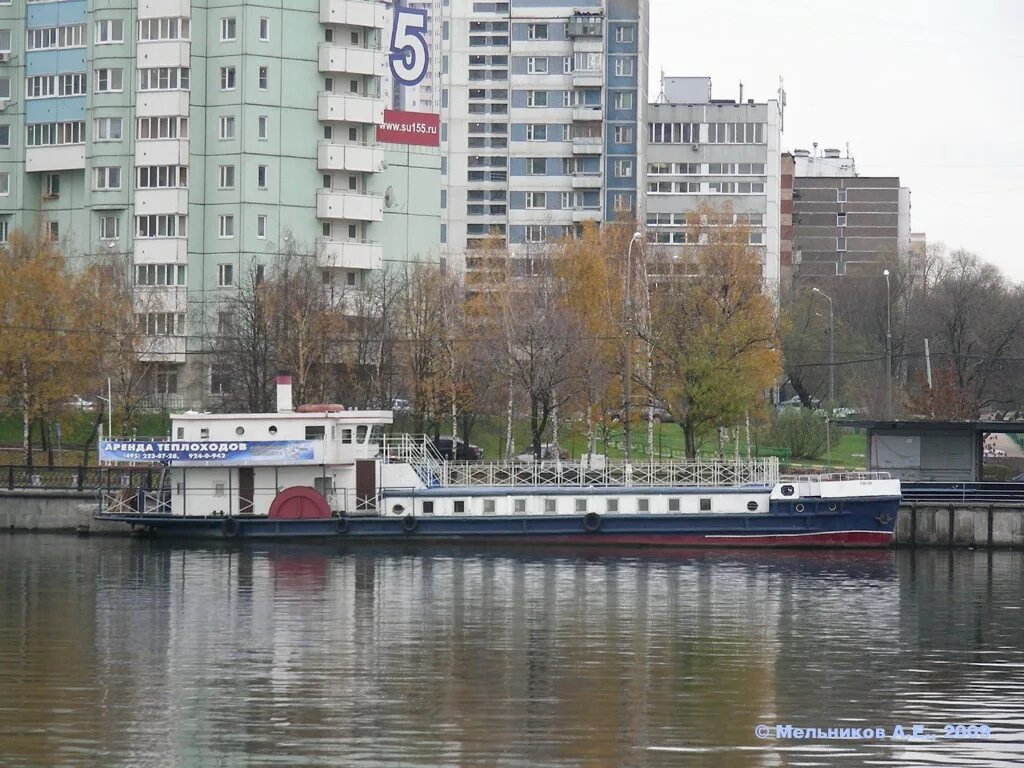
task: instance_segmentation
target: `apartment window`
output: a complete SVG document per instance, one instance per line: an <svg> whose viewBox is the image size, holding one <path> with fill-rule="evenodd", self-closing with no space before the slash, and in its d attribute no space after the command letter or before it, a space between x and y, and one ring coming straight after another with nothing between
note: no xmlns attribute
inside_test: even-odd
<svg viewBox="0 0 1024 768"><path fill-rule="evenodd" d="M187 237L187 216L180 214L152 214L148 215L136 216L136 238Z"/></svg>
<svg viewBox="0 0 1024 768"><path fill-rule="evenodd" d="M525 227L524 240L528 243L541 243L545 241L544 227L539 225L529 225Z"/></svg>
<svg viewBox="0 0 1024 768"><path fill-rule="evenodd" d="M236 38L236 30L237 26L235 17L227 17L221 19L221 31L220 38L222 42L234 41Z"/></svg>
<svg viewBox="0 0 1024 768"><path fill-rule="evenodd" d="M269 87L269 66L260 66L258 69L258 88L261 90L267 90Z"/></svg>
<svg viewBox="0 0 1024 768"><path fill-rule="evenodd" d="M836 192L838 196L837 201L840 203L847 203L847 189L841 189Z"/></svg>
<svg viewBox="0 0 1024 768"><path fill-rule="evenodd" d="M123 120L119 117L94 118L94 133L93 140L99 142L104 142L121 141L123 129Z"/></svg>
<svg viewBox="0 0 1024 768"><path fill-rule="evenodd" d="M527 74L548 74L548 61L546 57L527 57Z"/></svg>
<svg viewBox="0 0 1024 768"><path fill-rule="evenodd" d="M615 94L613 101L614 108L618 110L625 110L632 109L633 105L633 96L632 92L624 91Z"/></svg>
<svg viewBox="0 0 1024 768"><path fill-rule="evenodd" d="M617 57L614 62L614 73L616 76L625 77L632 76L634 72L632 58L626 57Z"/></svg>
<svg viewBox="0 0 1024 768"><path fill-rule="evenodd" d="M188 40L190 35L190 22L189 18L170 17L166 18L153 18L139 20L139 40L144 41L175 40Z"/></svg>
<svg viewBox="0 0 1024 768"><path fill-rule="evenodd" d="M121 167L113 166L105 167L94 167L94 190L117 190L121 188Z"/></svg>
<svg viewBox="0 0 1024 768"><path fill-rule="evenodd" d="M631 178L633 174L633 164L631 160L616 160L613 166L615 178Z"/></svg>
<svg viewBox="0 0 1024 768"><path fill-rule="evenodd" d="M222 140L231 140L235 138L235 120L234 116L222 116L219 120L219 138Z"/></svg>
<svg viewBox="0 0 1024 768"><path fill-rule="evenodd" d="M189 90L190 70L186 67L159 67L139 69L139 78L138 91L144 91Z"/></svg>
<svg viewBox="0 0 1024 768"><path fill-rule="evenodd" d="M571 91L562 91L562 107L567 108L572 106L572 95Z"/></svg>
<svg viewBox="0 0 1024 768"><path fill-rule="evenodd" d="M119 224L120 220L118 216L114 215L105 215L100 217L99 221L100 239L110 241L119 239Z"/></svg>
<svg viewBox="0 0 1024 768"><path fill-rule="evenodd" d="M226 239L234 237L234 215L230 214L219 216L219 238Z"/></svg>
<svg viewBox="0 0 1024 768"><path fill-rule="evenodd" d="M548 107L547 91L532 90L527 92L527 107Z"/></svg>
<svg viewBox="0 0 1024 768"><path fill-rule="evenodd" d="M11 77L0 77L0 100L9 100L11 97Z"/></svg>
<svg viewBox="0 0 1024 768"><path fill-rule="evenodd" d="M258 118L258 140L267 140L268 138L269 117L265 115L260 115ZM329 136L325 136L325 138L330 138Z"/></svg>
<svg viewBox="0 0 1024 768"><path fill-rule="evenodd" d="M267 17L261 17L259 20L259 39L262 41L269 41L270 37L270 19Z"/></svg>
<svg viewBox="0 0 1024 768"><path fill-rule="evenodd" d="M847 224L847 217L846 213L837 213L837 227L845 227Z"/></svg>
<svg viewBox="0 0 1024 768"><path fill-rule="evenodd" d="M188 138L188 117L172 117L151 117L139 118L137 122L137 136L138 140Z"/></svg>
<svg viewBox="0 0 1024 768"><path fill-rule="evenodd" d="M96 78L95 90L97 93L110 92L121 92L123 89L123 70L120 68L103 68L95 70L95 80Z"/></svg>
<svg viewBox="0 0 1024 768"><path fill-rule="evenodd" d="M48 173L44 178L44 182L43 186L44 192L44 197L52 199L54 198L58 198L60 193L60 175L55 173Z"/></svg>
<svg viewBox="0 0 1024 768"><path fill-rule="evenodd" d="M562 57L562 68L563 74L572 74L572 57Z"/></svg>
<svg viewBox="0 0 1024 768"><path fill-rule="evenodd" d="M267 189L267 185L268 165L257 165L257 185L259 189L263 190Z"/></svg>
<svg viewBox="0 0 1024 768"><path fill-rule="evenodd" d="M2 217L0 220L0 243L7 243L9 240L9 221L8 217Z"/></svg>
<svg viewBox="0 0 1024 768"><path fill-rule="evenodd" d="M525 207L528 209L546 209L546 192L525 192Z"/></svg>
<svg viewBox="0 0 1024 768"><path fill-rule="evenodd" d="M142 189L165 188L186 188L188 179L188 166L180 166L168 165L166 166L137 166L137 188Z"/></svg>
<svg viewBox="0 0 1024 768"><path fill-rule="evenodd" d="M234 90L236 86L236 68L232 66L228 67L220 67L220 86L222 91Z"/></svg>
<svg viewBox="0 0 1024 768"><path fill-rule="evenodd" d="M847 249L847 238L843 237L837 237L837 245L836 247L837 251L845 252Z"/></svg>
<svg viewBox="0 0 1024 768"><path fill-rule="evenodd" d="M527 175L544 175L546 171L546 158L527 158Z"/></svg>
<svg viewBox="0 0 1024 768"><path fill-rule="evenodd" d="M48 238L51 242L55 242L59 241L60 234L59 229L59 222L48 222L47 227L47 232Z"/></svg>
<svg viewBox="0 0 1024 768"><path fill-rule="evenodd" d="M233 189L235 186L235 165L219 165L219 187L222 189Z"/></svg>
<svg viewBox="0 0 1024 768"><path fill-rule="evenodd" d="M233 264L218 264L218 285L223 287L233 285Z"/></svg>
<svg viewBox="0 0 1024 768"><path fill-rule="evenodd" d="M546 124L527 124L527 141L544 141L547 137Z"/></svg>
<svg viewBox="0 0 1024 768"><path fill-rule="evenodd" d="M565 142L571 141L571 124L563 124L562 127L562 141Z"/></svg>
<svg viewBox="0 0 1024 768"><path fill-rule="evenodd" d="M95 44L100 45L107 44L122 43L124 40L123 25L123 21L119 19L112 19L108 20L101 20L96 22L96 31Z"/></svg>
<svg viewBox="0 0 1024 768"><path fill-rule="evenodd" d="M634 29L630 26L618 26L615 30L615 41L618 43L632 43L634 40Z"/></svg>
<svg viewBox="0 0 1024 768"><path fill-rule="evenodd" d="M627 144L632 142L633 138L633 130L631 126L616 126L614 129L614 143Z"/></svg>
<svg viewBox="0 0 1024 768"><path fill-rule="evenodd" d="M53 27L27 29L26 40L26 50L34 50L57 49L84 47L85 43L85 24L75 24ZM8 43L8 52L10 47Z"/></svg>
<svg viewBox="0 0 1024 768"><path fill-rule="evenodd" d="M548 40L548 24L542 23L532 23L527 25L527 39L532 40Z"/></svg>
<svg viewBox="0 0 1024 768"><path fill-rule="evenodd" d="M5 148L10 146L10 125L6 124L0 124L0 146Z"/></svg>
<svg viewBox="0 0 1024 768"><path fill-rule="evenodd" d="M615 211L630 211L632 208L632 202L631 195L620 193L613 196L613 207Z"/></svg>
<svg viewBox="0 0 1024 768"><path fill-rule="evenodd" d="M560 192L560 209L568 209L572 208L572 192Z"/></svg>
<svg viewBox="0 0 1024 768"><path fill-rule="evenodd" d="M267 235L267 216L262 214L257 216L257 239L265 239Z"/></svg>
<svg viewBox="0 0 1024 768"><path fill-rule="evenodd" d="M10 175L6 172L0 172L0 196L8 196L10 193Z"/></svg>
<svg viewBox="0 0 1024 768"><path fill-rule="evenodd" d="M162 312L137 314L136 319L140 332L147 335L172 336L185 334L185 314ZM160 392L174 393L177 389L176 373L168 371L157 372L157 387Z"/></svg>

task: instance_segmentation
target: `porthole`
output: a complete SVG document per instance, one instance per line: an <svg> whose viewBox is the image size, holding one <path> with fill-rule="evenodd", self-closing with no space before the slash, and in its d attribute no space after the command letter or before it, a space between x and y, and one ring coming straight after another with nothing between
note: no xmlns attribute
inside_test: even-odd
<svg viewBox="0 0 1024 768"><path fill-rule="evenodd" d="M805 505L802 503L797 503L795 507L795 511L798 513L802 513L805 509Z"/></svg>
<svg viewBox="0 0 1024 768"><path fill-rule="evenodd" d="M269 425L268 432L272 435L276 435L278 431L278 429L275 425L271 425L270 427Z"/></svg>
<svg viewBox="0 0 1024 768"><path fill-rule="evenodd" d="M795 491L794 487L791 485L782 485L780 491L783 496L793 496Z"/></svg>
<svg viewBox="0 0 1024 768"><path fill-rule="evenodd" d="M830 503L828 508L830 512L835 512L837 509L837 504L835 503Z"/></svg>
<svg viewBox="0 0 1024 768"><path fill-rule="evenodd" d="M393 514L397 515L401 515L405 512L404 506L400 504L395 504L392 509Z"/></svg>
<svg viewBox="0 0 1024 768"><path fill-rule="evenodd" d="M758 501L752 500L747 502L747 509L752 512L758 510Z"/></svg>
<svg viewBox="0 0 1024 768"><path fill-rule="evenodd" d="M244 435L245 431L244 427L240 426L237 426L235 430L236 435L240 435L238 436Z"/></svg>

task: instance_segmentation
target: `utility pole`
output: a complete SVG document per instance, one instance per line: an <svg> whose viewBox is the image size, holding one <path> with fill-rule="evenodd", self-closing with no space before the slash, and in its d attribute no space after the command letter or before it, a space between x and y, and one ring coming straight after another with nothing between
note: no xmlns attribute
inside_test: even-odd
<svg viewBox="0 0 1024 768"><path fill-rule="evenodd" d="M626 285L625 308L626 321L625 338L626 343L625 354L624 401L623 417L624 427L624 454L626 463L629 464L631 460L631 389L632 367L632 331L633 323L631 286L632 262L632 246L642 238L641 232L634 232L627 249L626 270Z"/></svg>
<svg viewBox="0 0 1024 768"><path fill-rule="evenodd" d="M893 417L892 406L892 352L891 329L891 308L889 270L887 269L882 271L886 281L886 359L887 365L886 388L887 410L887 420L891 421Z"/></svg>
<svg viewBox="0 0 1024 768"><path fill-rule="evenodd" d="M830 429L831 413L835 406L834 399L834 307L832 298L823 292L819 288L813 287L812 292L819 294L829 302L829 381L828 410L826 413L826 431L827 453L829 462L831 465L831 448Z"/></svg>

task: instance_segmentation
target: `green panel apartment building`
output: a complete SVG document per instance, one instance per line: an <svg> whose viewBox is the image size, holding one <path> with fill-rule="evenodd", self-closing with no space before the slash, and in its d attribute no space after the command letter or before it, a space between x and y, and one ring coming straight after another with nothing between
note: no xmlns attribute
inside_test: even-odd
<svg viewBox="0 0 1024 768"><path fill-rule="evenodd" d="M384 265L439 258L440 156L437 149L377 144L375 127L384 120L380 81L387 73L388 14L383 4L364 0L265 0L259 3L174 0L0 0L0 240L14 229L31 227L38 217L71 257L120 253L135 279L139 323L153 338L146 351L153 364L149 383L155 401L173 407L204 405L210 393L210 366L201 352L220 298L256 264L268 265L283 250L316 254L326 282L356 292Z"/></svg>

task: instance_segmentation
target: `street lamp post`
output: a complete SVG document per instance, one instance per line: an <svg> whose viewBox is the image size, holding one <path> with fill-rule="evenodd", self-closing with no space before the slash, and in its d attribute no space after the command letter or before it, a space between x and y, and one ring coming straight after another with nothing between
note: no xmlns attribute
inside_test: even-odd
<svg viewBox="0 0 1024 768"><path fill-rule="evenodd" d="M626 343L625 357L624 404L623 414L624 428L624 453L627 464L631 461L631 389L632 367L632 345L631 334L633 321L632 308L631 282L632 266L632 246L642 238L641 232L634 232L627 249L626 270L626 285L625 308L626 320L625 339Z"/></svg>
<svg viewBox="0 0 1024 768"><path fill-rule="evenodd" d="M830 429L831 413L835 406L834 401L834 307L832 298L816 287L812 287L812 292L819 294L829 302L829 380L828 411L826 414L826 430L827 452L829 462L831 465L831 448Z"/></svg>
<svg viewBox="0 0 1024 768"><path fill-rule="evenodd" d="M886 380L887 420L891 421L893 417L892 408L892 352L891 329L891 308L889 270L886 269L882 271L886 281L886 350L887 376Z"/></svg>

